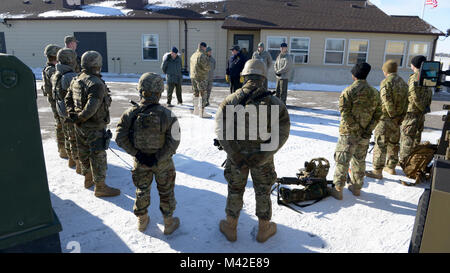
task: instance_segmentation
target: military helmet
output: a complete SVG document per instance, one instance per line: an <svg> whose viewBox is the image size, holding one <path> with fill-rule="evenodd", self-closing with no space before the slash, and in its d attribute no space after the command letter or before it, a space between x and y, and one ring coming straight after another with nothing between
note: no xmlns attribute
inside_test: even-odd
<svg viewBox="0 0 450 273"><path fill-rule="evenodd" d="M88 51L84 53L81 58L81 67L85 69L89 69L94 67L101 68L102 66L102 56L96 51Z"/></svg>
<svg viewBox="0 0 450 273"><path fill-rule="evenodd" d="M155 73L151 72L147 72L142 75L139 80L137 90L142 93L146 91L146 92L157 93L162 93L164 90L164 82L161 76Z"/></svg>
<svg viewBox="0 0 450 273"><path fill-rule="evenodd" d="M44 55L48 57L56 57L58 52L58 51L62 48L57 45L51 44L50 44L46 46L44 50Z"/></svg>
<svg viewBox="0 0 450 273"><path fill-rule="evenodd" d="M71 65L70 66L76 63L76 61L77 55L75 51L69 48L62 48L64 49L60 49L57 54L57 59L59 63L67 65Z"/></svg>
<svg viewBox="0 0 450 273"><path fill-rule="evenodd" d="M241 76L246 76L251 74L255 75L259 75L265 77L266 77L266 66L261 60L257 59L252 59L248 61L247 61L242 71Z"/></svg>

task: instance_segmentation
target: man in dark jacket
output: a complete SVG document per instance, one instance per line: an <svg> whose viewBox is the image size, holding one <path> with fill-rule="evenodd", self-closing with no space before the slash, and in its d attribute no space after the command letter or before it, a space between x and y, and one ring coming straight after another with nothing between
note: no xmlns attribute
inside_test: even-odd
<svg viewBox="0 0 450 273"><path fill-rule="evenodd" d="M171 52L164 55L163 60L161 66L162 72L168 76L166 77L167 83L167 104L170 108L172 106L171 104L173 89L176 88L176 93L178 104L182 104L182 89L181 85L182 81L182 63L181 59L178 54L178 49L175 47L173 47Z"/></svg>
<svg viewBox="0 0 450 273"><path fill-rule="evenodd" d="M239 46L235 45L230 49L232 52L232 56L230 56L230 58L227 63L226 74L226 79L230 84L230 93L233 93L238 89L242 87L242 84L240 80L241 77L240 74L243 69L246 62L246 57L241 54Z"/></svg>

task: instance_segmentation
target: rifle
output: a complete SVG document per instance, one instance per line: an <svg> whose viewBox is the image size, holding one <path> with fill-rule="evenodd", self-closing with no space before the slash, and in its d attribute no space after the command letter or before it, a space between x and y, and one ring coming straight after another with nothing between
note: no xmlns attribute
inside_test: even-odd
<svg viewBox="0 0 450 273"><path fill-rule="evenodd" d="M222 151L223 149L223 148L220 143L218 139L214 139L213 142L214 142L213 145L216 146L219 151ZM226 163L227 160L225 160L221 165L221 167L224 167Z"/></svg>

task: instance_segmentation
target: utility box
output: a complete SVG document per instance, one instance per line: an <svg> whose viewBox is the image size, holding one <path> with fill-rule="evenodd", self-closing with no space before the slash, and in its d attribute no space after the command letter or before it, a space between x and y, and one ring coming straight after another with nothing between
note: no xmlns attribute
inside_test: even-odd
<svg viewBox="0 0 450 273"><path fill-rule="evenodd" d="M0 252L61 252L59 233L62 229L60 222L53 210L51 203L41 137L37 105L37 94L34 74L28 66L12 55L0 54L0 168Z"/></svg>

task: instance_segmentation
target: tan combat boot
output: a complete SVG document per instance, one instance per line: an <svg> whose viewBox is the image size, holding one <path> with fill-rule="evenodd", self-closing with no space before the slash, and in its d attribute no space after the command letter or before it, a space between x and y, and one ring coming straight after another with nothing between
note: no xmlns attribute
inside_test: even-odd
<svg viewBox="0 0 450 273"><path fill-rule="evenodd" d="M59 150L59 154L60 158L64 159L68 159L69 158L65 149L66 148L60 148Z"/></svg>
<svg viewBox="0 0 450 273"><path fill-rule="evenodd" d="M94 185L93 178L91 170L90 170L86 173L84 183L84 187L87 189L93 186Z"/></svg>
<svg viewBox="0 0 450 273"><path fill-rule="evenodd" d="M193 97L193 104L194 108L193 113L194 115L198 115L199 113L199 106L198 108L199 101L199 97Z"/></svg>
<svg viewBox="0 0 450 273"><path fill-rule="evenodd" d="M70 156L69 155L68 166L70 168L72 168L76 166L76 163L74 159Z"/></svg>
<svg viewBox="0 0 450 273"><path fill-rule="evenodd" d="M165 235L169 235L171 234L179 227L180 221L178 217L164 217L164 233Z"/></svg>
<svg viewBox="0 0 450 273"><path fill-rule="evenodd" d="M115 188L110 187L105 184L105 181L100 181L96 183L95 184L94 195L97 197L110 197L117 196L120 194L120 190Z"/></svg>
<svg viewBox="0 0 450 273"><path fill-rule="evenodd" d="M336 186L329 189L328 190L329 194L333 197L338 200L343 200L343 187Z"/></svg>
<svg viewBox="0 0 450 273"><path fill-rule="evenodd" d="M360 189L356 189L354 185L349 185L348 188L353 194L355 196L360 196Z"/></svg>
<svg viewBox="0 0 450 273"><path fill-rule="evenodd" d="M387 173L392 175L396 175L395 166L394 168L390 168L386 166L386 167L383 168L383 171Z"/></svg>
<svg viewBox="0 0 450 273"><path fill-rule="evenodd" d="M140 232L144 232L146 229L149 223L149 219L150 221L148 214L144 214L146 215L142 215L138 216L138 229Z"/></svg>
<svg viewBox="0 0 450 273"><path fill-rule="evenodd" d="M261 243L262 243L268 240L269 238L275 234L277 230L276 225L274 222L270 222L269 220L265 220L259 219L258 233L256 237L256 240Z"/></svg>
<svg viewBox="0 0 450 273"><path fill-rule="evenodd" d="M79 160L75 160L76 166L76 172L77 174L81 174L81 162Z"/></svg>
<svg viewBox="0 0 450 273"><path fill-rule="evenodd" d="M227 216L226 220L221 220L219 226L221 231L229 241L233 242L237 240L237 228L238 218L234 218L230 216L227 215Z"/></svg>
<svg viewBox="0 0 450 273"><path fill-rule="evenodd" d="M212 116L205 112L203 107L198 108L200 109L199 112L199 116L202 118L211 118Z"/></svg>
<svg viewBox="0 0 450 273"><path fill-rule="evenodd" d="M366 171L365 174L368 178L369 177L377 179L383 179L382 173L382 169L374 169L371 171Z"/></svg>

